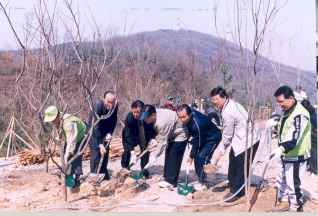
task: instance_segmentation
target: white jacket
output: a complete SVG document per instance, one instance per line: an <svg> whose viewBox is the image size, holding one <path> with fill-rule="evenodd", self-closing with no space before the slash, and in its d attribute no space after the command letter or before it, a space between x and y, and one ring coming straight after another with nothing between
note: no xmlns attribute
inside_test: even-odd
<svg viewBox="0 0 318 216"><path fill-rule="evenodd" d="M184 126L178 117L176 112L166 109L156 109L156 117L153 123L153 127L156 132L158 133L158 137L159 141L161 144L165 144L169 141L176 142L181 141L185 141L189 138L187 126L185 124Z"/></svg>
<svg viewBox="0 0 318 216"><path fill-rule="evenodd" d="M223 107L221 114L221 120L223 124L222 140L220 146L226 149L230 144L233 149L235 156L236 156L245 151L246 139L246 126L247 122L248 114L244 107L231 99L227 99ZM260 140L261 136L260 130L255 122L253 131L254 135L253 140L253 144ZM248 148L251 147L251 129L252 131L251 123L249 123L248 140Z"/></svg>

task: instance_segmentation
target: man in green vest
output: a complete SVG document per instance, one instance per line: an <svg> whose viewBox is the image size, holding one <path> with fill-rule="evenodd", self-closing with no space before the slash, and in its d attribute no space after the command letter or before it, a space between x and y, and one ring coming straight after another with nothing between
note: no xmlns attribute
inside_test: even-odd
<svg viewBox="0 0 318 216"><path fill-rule="evenodd" d="M287 86L279 87L274 94L276 101L282 109L282 114L277 126L278 136L278 148L274 149L271 154L271 161L278 161L277 166L276 185L279 190L278 197L280 201L279 205L271 209L272 212L282 212L286 211L303 212L303 202L302 179L304 175L307 161L310 156L311 144L311 127L309 113L300 103L295 100L293 92L291 88Z"/></svg>
<svg viewBox="0 0 318 216"><path fill-rule="evenodd" d="M66 163L79 151L79 147L81 142L84 137L85 132L86 128L85 124L78 118L69 114L64 114L63 116L62 135L62 139L67 143L64 146L64 159ZM75 183L74 188L80 186L80 181L79 179L80 175L83 175L82 166L82 155L81 155L75 159L70 166L69 170L67 171L67 175L75 175ZM55 127L60 127L61 116L59 111L57 107L53 106L49 106L45 111L45 115L44 122L50 122Z"/></svg>

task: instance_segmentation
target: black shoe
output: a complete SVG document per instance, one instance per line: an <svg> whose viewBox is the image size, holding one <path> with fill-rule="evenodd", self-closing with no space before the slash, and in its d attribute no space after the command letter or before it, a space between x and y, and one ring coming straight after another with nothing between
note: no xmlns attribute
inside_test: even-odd
<svg viewBox="0 0 318 216"><path fill-rule="evenodd" d="M75 188L80 187L81 184L80 181L81 180L75 179L75 185L71 188Z"/></svg>
<svg viewBox="0 0 318 216"><path fill-rule="evenodd" d="M105 180L109 181L110 179L110 177L108 173L106 173L103 179L103 182Z"/></svg>
<svg viewBox="0 0 318 216"><path fill-rule="evenodd" d="M226 202L233 202L237 200L238 199L240 198L237 196L236 196L232 197L233 195L234 195L234 194L230 192L225 196L224 195L223 200L226 200L225 203ZM225 199L227 199L230 198L231 196L232 198L228 200Z"/></svg>

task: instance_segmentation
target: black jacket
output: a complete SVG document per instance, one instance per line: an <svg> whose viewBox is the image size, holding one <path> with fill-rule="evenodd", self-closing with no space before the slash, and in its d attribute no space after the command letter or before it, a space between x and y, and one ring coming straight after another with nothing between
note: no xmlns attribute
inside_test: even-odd
<svg viewBox="0 0 318 216"><path fill-rule="evenodd" d="M213 123L203 114L195 110L192 110L192 115L190 120L187 124L189 131L193 138L193 145L190 154L190 158L194 158L204 147L206 143L211 142L215 144L219 143L222 139L222 135L220 129Z"/></svg>
<svg viewBox="0 0 318 216"><path fill-rule="evenodd" d="M111 134L114 132L116 126L117 120L118 104L114 109L114 110L112 114L109 118L101 120L98 123L94 128L93 131L93 135L97 140L96 146L93 147L98 148L98 145L103 143L103 139L108 133ZM103 101L102 101L94 106L94 110L99 117L106 115L109 113L109 109L108 111L103 104ZM92 125L92 111L89 116L89 119L87 125L87 129L86 131L90 130L90 129Z"/></svg>
<svg viewBox="0 0 318 216"><path fill-rule="evenodd" d="M123 142L127 142L131 148L131 150L138 144L140 144L138 120L134 118L132 112L129 112L125 120L125 126L123 130L122 135ZM153 129L152 124L142 124L144 125L144 129L146 141L147 143L157 135L156 131Z"/></svg>

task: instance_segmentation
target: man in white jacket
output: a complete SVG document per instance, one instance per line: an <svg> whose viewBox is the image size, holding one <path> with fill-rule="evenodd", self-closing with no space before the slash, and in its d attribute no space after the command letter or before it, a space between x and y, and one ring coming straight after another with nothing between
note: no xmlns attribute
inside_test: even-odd
<svg viewBox="0 0 318 216"><path fill-rule="evenodd" d="M158 180L163 180L158 183L159 187L176 187L178 182L178 178L180 171L182 161L189 135L188 131L187 126L182 123L178 117L176 112L168 109L156 109L151 105L147 104L142 107L140 115L138 120L143 120L147 124L151 124L158 135L159 144L156 151L154 155L151 156L149 161L152 163L156 162L158 153L162 147L166 146L163 178Z"/></svg>
<svg viewBox="0 0 318 216"><path fill-rule="evenodd" d="M248 135L247 137L246 130L248 115L247 111L243 107L243 106L231 99L229 99L225 89L221 87L217 87L212 90L210 94L213 103L217 108L221 110L221 119L223 127L222 138L220 145L220 150L224 156L224 154L228 146L231 146L229 157L229 165L228 176L230 192L223 198L227 202L232 202L245 195L244 187L236 196L232 196L244 185L244 167L245 151L246 139L248 138L247 161L249 162L251 155L253 160L256 152L258 148L261 134L255 122L253 126L250 122L249 125ZM253 134L253 142L251 142L252 132ZM247 172L249 172L249 166L247 166ZM251 152L251 146L253 146L252 151L252 155ZM226 200L231 197L231 199Z"/></svg>

